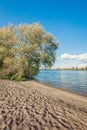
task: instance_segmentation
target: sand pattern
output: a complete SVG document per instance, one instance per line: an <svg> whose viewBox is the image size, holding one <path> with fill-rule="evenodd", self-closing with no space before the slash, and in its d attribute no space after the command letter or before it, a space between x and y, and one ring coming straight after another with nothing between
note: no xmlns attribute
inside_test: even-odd
<svg viewBox="0 0 87 130"><path fill-rule="evenodd" d="M46 87L45 86L40 84L33 81L29 81L18 83L10 81L2 80L0 80L0 130L87 130L87 97L82 97L84 96L77 95L52 88Z"/></svg>

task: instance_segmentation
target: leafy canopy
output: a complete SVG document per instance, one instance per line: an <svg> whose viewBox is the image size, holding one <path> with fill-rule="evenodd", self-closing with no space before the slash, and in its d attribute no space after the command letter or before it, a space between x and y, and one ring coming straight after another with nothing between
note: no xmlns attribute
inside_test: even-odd
<svg viewBox="0 0 87 130"><path fill-rule="evenodd" d="M28 77L31 77L37 74L38 73L41 66L50 67L52 66L55 61L55 52L58 47L58 44L55 39L51 34L46 32L40 24L36 23L35 23L31 25L25 24L18 25L14 27L10 24L6 27L2 27L0 30L0 77L3 78L15 80L25 80L27 76Z"/></svg>

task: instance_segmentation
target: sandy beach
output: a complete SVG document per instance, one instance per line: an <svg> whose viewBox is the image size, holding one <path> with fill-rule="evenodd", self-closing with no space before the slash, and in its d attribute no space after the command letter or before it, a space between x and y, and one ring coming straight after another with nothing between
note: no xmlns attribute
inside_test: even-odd
<svg viewBox="0 0 87 130"><path fill-rule="evenodd" d="M38 83L34 81L27 81L18 83L16 82L4 80L0 80L0 130L87 130L87 97L69 92L68 92L54 88L48 87L44 85Z"/></svg>

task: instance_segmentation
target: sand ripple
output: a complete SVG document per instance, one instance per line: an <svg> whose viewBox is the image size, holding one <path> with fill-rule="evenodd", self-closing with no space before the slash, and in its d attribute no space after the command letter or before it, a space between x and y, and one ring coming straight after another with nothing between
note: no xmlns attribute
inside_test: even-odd
<svg viewBox="0 0 87 130"><path fill-rule="evenodd" d="M82 96L71 94L71 95L67 92L63 92L60 90L55 89L46 87L35 82L31 81L24 82L18 83L4 80L0 80L0 130L87 130L87 98ZM80 99L81 97L81 101Z"/></svg>

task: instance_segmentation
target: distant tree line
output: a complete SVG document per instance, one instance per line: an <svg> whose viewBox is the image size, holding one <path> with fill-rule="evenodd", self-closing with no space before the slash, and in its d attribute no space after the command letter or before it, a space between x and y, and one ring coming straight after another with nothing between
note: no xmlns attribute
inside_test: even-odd
<svg viewBox="0 0 87 130"><path fill-rule="evenodd" d="M6 27L4 27L0 28L0 78L15 80L25 80L26 78L30 78L38 73L41 66L50 67L52 66L55 61L55 52L58 47L58 43L55 38L51 34L46 32L40 24L36 23L35 23L31 25L26 24L18 25L14 27L10 24Z"/></svg>
<svg viewBox="0 0 87 130"><path fill-rule="evenodd" d="M87 70L87 66L85 67L78 67L66 68L57 68L57 70Z"/></svg>

